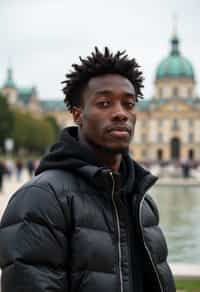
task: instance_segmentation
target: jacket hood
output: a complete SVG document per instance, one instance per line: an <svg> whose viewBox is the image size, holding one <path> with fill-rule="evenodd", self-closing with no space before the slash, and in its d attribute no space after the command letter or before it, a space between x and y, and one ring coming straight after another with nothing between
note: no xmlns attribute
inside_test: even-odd
<svg viewBox="0 0 200 292"><path fill-rule="evenodd" d="M50 149L49 153L44 156L36 170L35 174L37 175L47 170L53 169L68 170L78 173L90 180L94 185L94 183L100 188L111 188L111 181L109 176L108 178L108 173L110 170L98 161L96 157L94 152L86 146L78 142L78 127L69 127L64 129L61 133L60 137L59 142L53 145ZM153 176L146 170L130 158L128 154L124 154L120 169L120 175L115 173L116 180L125 193L129 193L133 191L134 184L138 187L139 191L143 192L150 186L155 182L156 178Z"/></svg>
<svg viewBox="0 0 200 292"><path fill-rule="evenodd" d="M59 142L53 145L50 149L49 153L47 153L41 161L37 169L35 174L37 175L46 170L53 169L70 170L80 168L86 165L91 164L89 165L100 166L95 156L87 147L82 144L78 143L78 127L69 127L64 129L61 133L60 137Z"/></svg>

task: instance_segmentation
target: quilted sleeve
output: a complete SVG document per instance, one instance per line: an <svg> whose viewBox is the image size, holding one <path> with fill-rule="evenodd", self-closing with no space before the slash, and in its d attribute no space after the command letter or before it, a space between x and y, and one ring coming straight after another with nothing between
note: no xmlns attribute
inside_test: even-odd
<svg viewBox="0 0 200 292"><path fill-rule="evenodd" d="M10 201L4 214L0 226L0 266L2 270L1 285L1 292L48 292L52 291L57 292L65 292L69 291L68 284L67 266L68 262L68 242L66 232L66 220L52 189L47 186L29 185L18 190Z"/></svg>

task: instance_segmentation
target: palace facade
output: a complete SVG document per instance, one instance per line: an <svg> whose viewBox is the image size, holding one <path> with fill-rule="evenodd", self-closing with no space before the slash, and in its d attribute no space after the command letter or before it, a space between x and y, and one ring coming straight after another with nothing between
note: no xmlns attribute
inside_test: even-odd
<svg viewBox="0 0 200 292"><path fill-rule="evenodd" d="M171 49L168 56L161 61L156 70L154 88L154 97L138 103L138 111L136 131L131 148L134 156L136 160L145 161L158 161L189 160L187 159L200 161L200 98L197 97L195 89L196 81L193 67L190 61L181 54L179 47L179 40L176 34L171 38Z"/></svg>

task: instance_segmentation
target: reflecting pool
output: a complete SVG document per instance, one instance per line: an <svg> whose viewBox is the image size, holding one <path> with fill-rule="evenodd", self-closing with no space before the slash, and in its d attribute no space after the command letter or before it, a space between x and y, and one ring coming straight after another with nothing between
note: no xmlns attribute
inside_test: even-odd
<svg viewBox="0 0 200 292"><path fill-rule="evenodd" d="M169 262L180 262L185 263L200 264L200 187L194 186L195 187L187 186L154 186L151 192L159 207L160 215L160 224L164 232L167 239L169 254L168 258Z"/></svg>

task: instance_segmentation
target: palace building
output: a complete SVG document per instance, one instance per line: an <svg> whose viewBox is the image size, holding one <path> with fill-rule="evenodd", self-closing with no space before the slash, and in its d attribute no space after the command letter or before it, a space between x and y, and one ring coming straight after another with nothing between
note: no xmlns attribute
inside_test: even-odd
<svg viewBox="0 0 200 292"><path fill-rule="evenodd" d="M138 103L138 110L136 132L133 140L132 149L133 155L137 161L162 161L185 160L189 159L194 160L200 160L200 98L196 97L195 86L196 84L194 70L190 61L181 54L179 47L179 40L176 34L171 38L171 49L168 56L161 61L156 70L154 86L154 97Z"/></svg>
<svg viewBox="0 0 200 292"><path fill-rule="evenodd" d="M137 107L137 120L135 134L131 146L131 152L134 158L138 161L165 161L184 160L188 159L200 162L200 98L197 97L195 89L196 81L194 70L190 61L182 55L179 46L179 38L175 33L170 42L171 48L169 54L160 63L156 69L154 85L154 97L147 99L146 97L138 102ZM36 87L21 88L16 85L13 79L12 69L10 67L7 72L7 78L1 90L2 93L7 96L9 103L13 106L17 106L25 110L29 110L33 113L38 114L46 114L54 116L62 128L73 124L71 114L67 112L63 101L49 99L41 100L39 99Z"/></svg>

